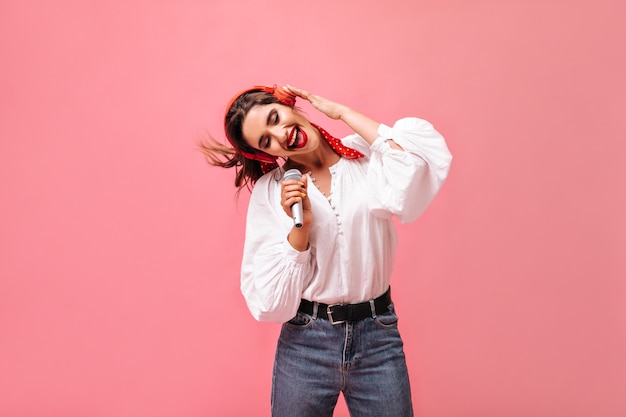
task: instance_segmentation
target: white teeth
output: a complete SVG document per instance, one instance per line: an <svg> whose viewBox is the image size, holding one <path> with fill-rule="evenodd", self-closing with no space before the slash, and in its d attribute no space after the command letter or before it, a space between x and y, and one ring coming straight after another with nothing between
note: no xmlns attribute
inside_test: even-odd
<svg viewBox="0 0 626 417"><path fill-rule="evenodd" d="M288 147L292 147L296 141L298 132L297 127L291 132L293 132L291 136L290 140L288 144Z"/></svg>

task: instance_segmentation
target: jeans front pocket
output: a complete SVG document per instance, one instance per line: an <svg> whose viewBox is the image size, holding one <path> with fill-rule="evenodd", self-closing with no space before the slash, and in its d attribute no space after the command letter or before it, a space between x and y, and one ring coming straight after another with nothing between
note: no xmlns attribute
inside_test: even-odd
<svg viewBox="0 0 626 417"><path fill-rule="evenodd" d="M313 320L312 317L304 313L298 312L294 318L285 323L286 326L295 329L302 329L310 326Z"/></svg>
<svg viewBox="0 0 626 417"><path fill-rule="evenodd" d="M398 317L393 309L392 310L384 314L376 316L375 321L378 326L385 329L397 328L398 322Z"/></svg>

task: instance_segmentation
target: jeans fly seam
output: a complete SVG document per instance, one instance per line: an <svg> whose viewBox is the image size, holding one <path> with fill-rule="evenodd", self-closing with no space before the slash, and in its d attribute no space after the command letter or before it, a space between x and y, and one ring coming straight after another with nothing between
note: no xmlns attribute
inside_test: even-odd
<svg viewBox="0 0 626 417"><path fill-rule="evenodd" d="M343 382L343 385L344 389L346 385L347 371L347 354L349 334L349 323L344 323L343 325L345 329L344 343L342 355L342 362L341 366Z"/></svg>

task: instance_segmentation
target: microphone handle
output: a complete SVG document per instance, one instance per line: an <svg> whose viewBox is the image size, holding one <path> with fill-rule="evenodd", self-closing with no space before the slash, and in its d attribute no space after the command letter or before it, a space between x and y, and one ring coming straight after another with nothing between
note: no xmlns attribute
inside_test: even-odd
<svg viewBox="0 0 626 417"><path fill-rule="evenodd" d="M300 228L303 224L303 214L302 201L298 201L300 202L295 203L291 206L292 214L294 222L295 227ZM286 171L284 175L283 180L299 180L302 176L301 172L296 169L291 169Z"/></svg>
<svg viewBox="0 0 626 417"><path fill-rule="evenodd" d="M303 223L303 214L302 201L296 202L298 203L293 204L291 208L295 227L300 228L302 227Z"/></svg>

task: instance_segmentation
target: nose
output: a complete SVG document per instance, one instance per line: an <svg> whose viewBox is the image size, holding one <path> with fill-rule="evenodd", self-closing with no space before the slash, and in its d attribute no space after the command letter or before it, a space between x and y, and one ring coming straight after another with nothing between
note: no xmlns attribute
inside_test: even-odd
<svg viewBox="0 0 626 417"><path fill-rule="evenodd" d="M288 141L289 132L286 126L278 125L276 126L272 126L269 131L271 137L276 140L282 145L280 146L285 146L285 145Z"/></svg>

